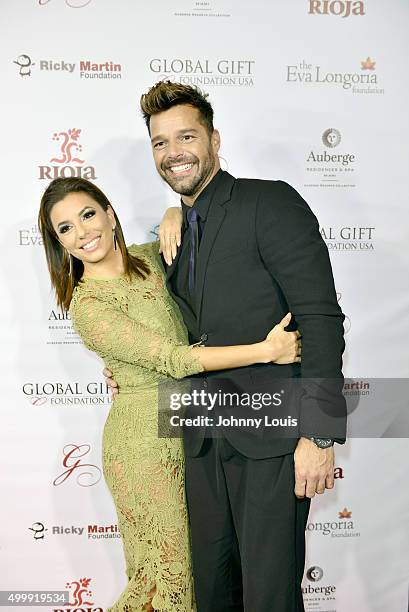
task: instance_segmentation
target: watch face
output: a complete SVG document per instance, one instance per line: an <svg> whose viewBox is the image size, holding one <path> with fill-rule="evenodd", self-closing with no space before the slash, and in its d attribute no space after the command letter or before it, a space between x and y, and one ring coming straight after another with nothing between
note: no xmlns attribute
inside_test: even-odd
<svg viewBox="0 0 409 612"><path fill-rule="evenodd" d="M333 441L332 439L322 438L312 437L311 440L315 443L317 447L322 448L328 448L332 446L333 445Z"/></svg>
<svg viewBox="0 0 409 612"><path fill-rule="evenodd" d="M332 446L332 440L330 439L315 438L316 444L321 448L327 448L331 446Z"/></svg>

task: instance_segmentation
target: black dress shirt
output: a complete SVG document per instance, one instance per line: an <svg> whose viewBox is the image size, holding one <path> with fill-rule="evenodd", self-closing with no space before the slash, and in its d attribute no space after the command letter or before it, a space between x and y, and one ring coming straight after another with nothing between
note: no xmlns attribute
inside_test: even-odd
<svg viewBox="0 0 409 612"><path fill-rule="evenodd" d="M187 214L191 207L187 206L181 199L183 217L181 251L175 272L172 277L171 282L172 292L184 301L196 316L196 295L191 295L189 288L189 268L190 240L188 228ZM224 171L220 169L199 196L193 205L198 215L198 235L199 251L201 239L205 231L207 214L208 214L210 203L217 189L217 186Z"/></svg>

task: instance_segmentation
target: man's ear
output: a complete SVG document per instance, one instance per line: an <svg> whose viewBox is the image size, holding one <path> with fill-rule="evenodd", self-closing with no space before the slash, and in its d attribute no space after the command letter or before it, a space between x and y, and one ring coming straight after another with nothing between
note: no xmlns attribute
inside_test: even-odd
<svg viewBox="0 0 409 612"><path fill-rule="evenodd" d="M220 134L218 130L214 128L214 130L211 137L211 141L214 153L217 154L219 150L221 145Z"/></svg>

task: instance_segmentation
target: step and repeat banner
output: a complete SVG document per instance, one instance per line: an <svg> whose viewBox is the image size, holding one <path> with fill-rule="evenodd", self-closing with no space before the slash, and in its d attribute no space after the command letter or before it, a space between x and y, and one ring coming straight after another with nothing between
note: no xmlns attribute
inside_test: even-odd
<svg viewBox="0 0 409 612"><path fill-rule="evenodd" d="M408 84L406 66L409 5L405 0L269 0L157 0L153 2L126 0L3 0L0 9L2 222L0 226L2 374L0 572L0 590L69 591L69 603L50 602L43 610L102 611L114 602L126 583L122 546L115 510L101 471L101 435L110 404L100 360L85 349L72 327L69 315L55 307L36 219L41 195L51 179L61 176L81 176L95 181L106 192L121 219L129 243L155 239L161 215L177 199L159 179L152 160L148 135L139 110L139 96L157 81L166 78L197 86L208 92L215 111L215 126L221 131L221 166L236 176L286 180L300 192L317 215L332 262L339 301L346 315L345 394L366 404L371 421L371 395L378 380L408 377L408 207L407 200ZM401 414L401 427L379 429L377 438L363 435L336 449L336 489L314 500L306 532L308 549L303 589L307 612L408 612L409 538L408 444ZM392 402L385 393L383 406L387 413ZM15 602L8 602L5 609L24 609Z"/></svg>

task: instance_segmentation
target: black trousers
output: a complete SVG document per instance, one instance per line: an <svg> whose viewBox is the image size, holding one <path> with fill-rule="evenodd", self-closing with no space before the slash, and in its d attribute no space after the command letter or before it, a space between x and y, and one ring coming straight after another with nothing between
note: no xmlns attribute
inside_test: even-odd
<svg viewBox="0 0 409 612"><path fill-rule="evenodd" d="M205 439L201 453L195 457L186 456L186 486L192 541L193 568L198 612L304 612L301 588L305 557L305 530L310 504L310 499L298 500L294 494L294 467L293 454L256 460L245 457L232 447L225 438Z"/></svg>

